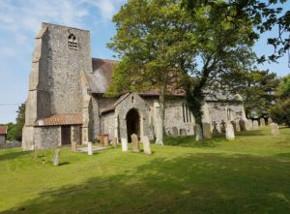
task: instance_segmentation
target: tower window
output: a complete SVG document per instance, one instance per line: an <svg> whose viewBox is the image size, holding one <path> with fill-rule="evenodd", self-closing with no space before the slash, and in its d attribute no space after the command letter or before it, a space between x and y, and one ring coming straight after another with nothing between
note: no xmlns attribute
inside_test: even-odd
<svg viewBox="0 0 290 214"><path fill-rule="evenodd" d="M77 50L78 48L78 44L77 39L75 35L71 33L70 35L69 33L68 40L68 46L70 49Z"/></svg>

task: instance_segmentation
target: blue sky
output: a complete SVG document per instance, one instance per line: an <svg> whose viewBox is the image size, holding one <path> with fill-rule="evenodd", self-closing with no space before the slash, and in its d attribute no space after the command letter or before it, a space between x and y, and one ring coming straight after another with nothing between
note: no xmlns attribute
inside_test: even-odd
<svg viewBox="0 0 290 214"><path fill-rule="evenodd" d="M11 121L15 121L16 113L18 106L25 101L27 95L28 79L31 67L31 59L34 46L34 38L37 31L39 30L41 22L48 22L76 27L90 30L91 33L92 57L111 58L113 54L106 46L115 31L113 23L111 21L113 14L117 12L120 7L126 0L0 0L0 123L6 123ZM260 67L276 72L281 77L289 72L287 57L283 57L278 64L266 64ZM275 35L276 32L271 32L260 40L255 47L258 54L267 53L271 54L272 48L266 45L266 36L271 35ZM284 10L290 10L290 3L284 5Z"/></svg>

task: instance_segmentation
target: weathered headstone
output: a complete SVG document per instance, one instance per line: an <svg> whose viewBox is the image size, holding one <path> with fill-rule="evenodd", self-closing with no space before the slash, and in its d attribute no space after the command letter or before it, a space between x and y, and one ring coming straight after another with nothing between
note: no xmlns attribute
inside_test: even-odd
<svg viewBox="0 0 290 214"><path fill-rule="evenodd" d="M271 134L275 136L280 134L279 125L276 123L272 123L270 124L271 130Z"/></svg>
<svg viewBox="0 0 290 214"><path fill-rule="evenodd" d="M232 140L236 139L235 138L235 135L233 126L231 122L227 122L229 123L226 123L226 139L231 141Z"/></svg>
<svg viewBox="0 0 290 214"><path fill-rule="evenodd" d="M52 161L54 166L58 166L60 162L60 149L58 148L54 150L53 159Z"/></svg>
<svg viewBox="0 0 290 214"><path fill-rule="evenodd" d="M251 120L246 120L246 129L248 130L252 130L253 128L253 124Z"/></svg>
<svg viewBox="0 0 290 214"><path fill-rule="evenodd" d="M143 149L145 154L150 155L152 154L150 143L148 136L143 136L142 140L143 142Z"/></svg>
<svg viewBox="0 0 290 214"><path fill-rule="evenodd" d="M215 121L213 123L213 135L218 135L221 131L220 132L220 127L218 123Z"/></svg>
<svg viewBox="0 0 290 214"><path fill-rule="evenodd" d="M108 135L104 135L103 138L104 146L107 146L105 147L109 146L109 136Z"/></svg>
<svg viewBox="0 0 290 214"><path fill-rule="evenodd" d="M132 148L133 152L140 152L140 145L138 137L136 134L132 134L131 136Z"/></svg>
<svg viewBox="0 0 290 214"><path fill-rule="evenodd" d="M271 117L269 117L268 120L268 125L270 125L273 121Z"/></svg>
<svg viewBox="0 0 290 214"><path fill-rule="evenodd" d="M236 119L235 124L235 128L236 132L240 132L241 130L240 124L238 119L237 121Z"/></svg>
<svg viewBox="0 0 290 214"><path fill-rule="evenodd" d="M178 136L178 131L177 127L172 127L172 135L174 136Z"/></svg>
<svg viewBox="0 0 290 214"><path fill-rule="evenodd" d="M113 147L116 148L117 148L117 138L114 137L112 140L112 142L111 142Z"/></svg>
<svg viewBox="0 0 290 214"><path fill-rule="evenodd" d="M71 150L74 152L78 151L77 150L77 144L74 142L72 142L71 145Z"/></svg>
<svg viewBox="0 0 290 214"><path fill-rule="evenodd" d="M247 129L246 125L246 121L242 119L240 119L239 122L240 130L242 131L246 131Z"/></svg>
<svg viewBox="0 0 290 214"><path fill-rule="evenodd" d="M259 128L259 125L257 120L254 120L253 123L253 129L256 130Z"/></svg>
<svg viewBox="0 0 290 214"><path fill-rule="evenodd" d="M93 146L92 142L89 141L87 145L88 153L88 155L93 155Z"/></svg>
<svg viewBox="0 0 290 214"><path fill-rule="evenodd" d="M125 152L129 151L128 150L128 143L127 138L121 138L122 151Z"/></svg>
<svg viewBox="0 0 290 214"><path fill-rule="evenodd" d="M223 120L222 120L220 125L221 129L221 132L224 133L225 133L226 129L226 122Z"/></svg>
<svg viewBox="0 0 290 214"><path fill-rule="evenodd" d="M203 135L205 139L211 139L212 138L211 127L209 123L203 123Z"/></svg>
<svg viewBox="0 0 290 214"><path fill-rule="evenodd" d="M186 136L186 130L184 129L180 129L180 136Z"/></svg>
<svg viewBox="0 0 290 214"><path fill-rule="evenodd" d="M195 127L195 137L196 141L199 141L203 139L202 130L200 125L198 124L196 124Z"/></svg>
<svg viewBox="0 0 290 214"><path fill-rule="evenodd" d="M260 120L260 126L263 127L265 126L265 120L266 119L262 118Z"/></svg>

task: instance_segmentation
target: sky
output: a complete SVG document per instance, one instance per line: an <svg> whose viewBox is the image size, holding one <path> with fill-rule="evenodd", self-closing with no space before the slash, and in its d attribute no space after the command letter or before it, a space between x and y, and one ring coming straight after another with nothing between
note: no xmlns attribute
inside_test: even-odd
<svg viewBox="0 0 290 214"><path fill-rule="evenodd" d="M113 58L113 53L106 45L115 33L115 27L111 20L114 14L118 11L120 7L127 0L0 0L0 123L14 122L16 117L16 112L20 104L25 102L28 92L28 79L31 68L32 58L36 33L39 31L41 22L47 22L85 29L91 31L91 37L92 57L106 58L109 59ZM275 72L280 76L288 74L290 69L288 67L288 58L285 56L279 60L279 64L268 64L260 65L260 68L269 70ZM265 43L267 36L276 35L275 31L262 36L261 40L255 45L255 51L259 54L270 54L273 49ZM290 2L283 6L285 10L290 10Z"/></svg>

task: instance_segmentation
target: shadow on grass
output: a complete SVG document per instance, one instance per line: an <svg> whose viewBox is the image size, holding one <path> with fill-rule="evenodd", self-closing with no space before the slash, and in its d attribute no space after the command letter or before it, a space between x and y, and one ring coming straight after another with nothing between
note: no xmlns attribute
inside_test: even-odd
<svg viewBox="0 0 290 214"><path fill-rule="evenodd" d="M182 157L171 159L156 158L136 168L127 169L124 173L111 176L100 176L88 180L82 184L40 193L39 197L26 202L3 213L193 213L290 213L289 203L290 195L289 189L290 163L281 162L271 157L259 157L243 155L208 154L189 154Z"/></svg>
<svg viewBox="0 0 290 214"><path fill-rule="evenodd" d="M31 152L25 152L20 150L14 151L10 151L13 149L6 149L2 151L1 150L0 157L0 161L4 161L9 160L16 159L22 156L29 154ZM15 150L14 148L13 150Z"/></svg>

